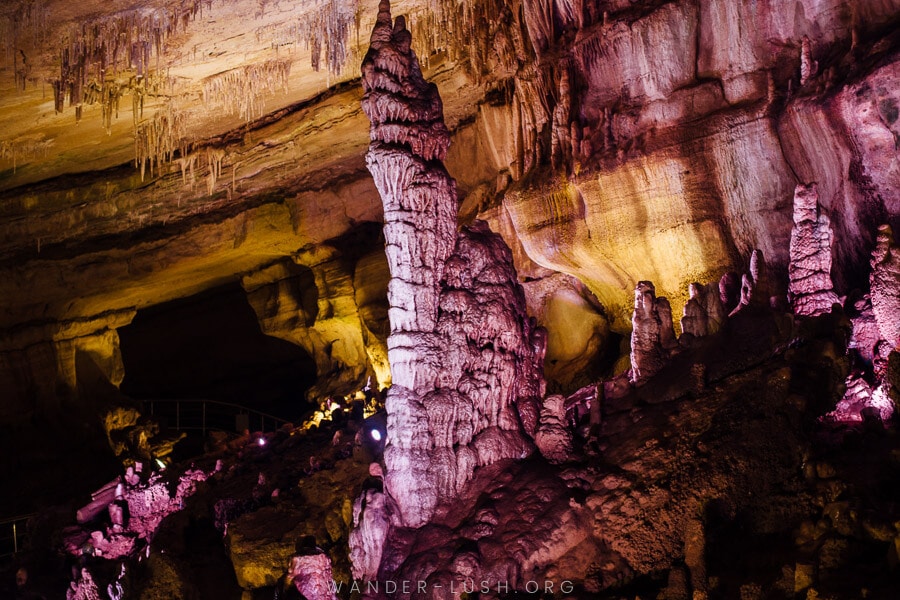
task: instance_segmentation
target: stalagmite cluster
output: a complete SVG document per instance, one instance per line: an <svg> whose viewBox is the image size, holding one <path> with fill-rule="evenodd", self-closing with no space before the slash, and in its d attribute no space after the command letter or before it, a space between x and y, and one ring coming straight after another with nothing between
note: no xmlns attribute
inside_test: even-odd
<svg viewBox="0 0 900 600"><path fill-rule="evenodd" d="M654 375L665 365L671 352L677 345L673 325L671 310L668 300L662 297L656 298L654 285L648 281L639 281L635 288L634 297L633 329L631 343L632 381L637 385L641 385Z"/></svg>
<svg viewBox="0 0 900 600"><path fill-rule="evenodd" d="M695 337L702 337L714 333L720 329L726 317L726 312L721 301L718 282L705 285L695 282L689 285L689 299L684 307L681 321L682 333L691 335Z"/></svg>
<svg viewBox="0 0 900 600"><path fill-rule="evenodd" d="M691 283L688 288L689 300L684 304L681 320L682 337L677 338L674 330L671 306L667 298L656 296L654 283L648 281L638 281L634 291L634 310L632 316L631 350L630 355L631 371L630 382L637 386L641 386L662 369L674 355L693 345L695 340L715 333L721 329L729 317L733 317L743 311L756 312L770 308L769 290L764 259L760 250L754 250L750 258L749 271L742 276L739 287L737 274L729 271L717 281L705 285L697 282Z"/></svg>
<svg viewBox="0 0 900 600"><path fill-rule="evenodd" d="M789 299L795 315L814 316L830 312L834 304L841 302L834 292L831 277L833 233L828 216L819 211L817 187L815 183L807 185L798 185L794 194L793 220L794 225L791 233L789 275Z"/></svg>
<svg viewBox="0 0 900 600"><path fill-rule="evenodd" d="M388 347L393 383L386 402L388 417L385 488L397 505L396 524L417 527L429 520L439 500L452 498L463 488L476 467L527 455L532 449L524 430L535 431L543 383L541 368L545 343L543 334L526 315L524 295L517 282L509 248L482 223L456 231L457 201L455 184L441 164L450 142L442 115L442 105L436 87L423 79L403 16L392 22L389 3L382 2L361 73L365 92L363 107L371 122L371 145L366 159L384 204L386 254L392 275L388 290L391 330Z"/></svg>
<svg viewBox="0 0 900 600"><path fill-rule="evenodd" d="M764 307L769 306L768 285L765 260L760 250L756 249L751 254L748 272L742 275L736 306L728 315L733 316L747 309ZM728 299L729 304L734 296L732 285L734 280L727 273L720 284L720 290L724 290L723 296Z"/></svg>

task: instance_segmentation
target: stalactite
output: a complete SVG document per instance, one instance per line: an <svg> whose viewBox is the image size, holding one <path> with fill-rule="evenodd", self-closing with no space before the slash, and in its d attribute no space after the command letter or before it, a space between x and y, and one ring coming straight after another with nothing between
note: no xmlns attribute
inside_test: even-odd
<svg viewBox="0 0 900 600"><path fill-rule="evenodd" d="M21 160L25 160L35 158L48 156L53 147L54 143L53 139L44 139L43 135L39 135L23 137L8 141L0 141L0 160L8 161L12 163L13 171L15 172Z"/></svg>
<svg viewBox="0 0 900 600"><path fill-rule="evenodd" d="M356 23L356 3L352 0L327 0L321 4L317 3L311 14L305 14L297 24L296 31L297 39L305 43L311 54L311 66L316 71L321 70L323 53L328 74L339 75L348 59L348 46L351 25Z"/></svg>
<svg viewBox="0 0 900 600"><path fill-rule="evenodd" d="M203 99L206 106L221 107L231 114L237 114L243 119L249 121L262 115L264 111L264 97L287 90L291 61L287 59L274 59L221 73L208 78L203 83Z"/></svg>
<svg viewBox="0 0 900 600"><path fill-rule="evenodd" d="M186 156L182 156L177 159L176 160L180 168L182 177L182 183L192 189L196 179L195 176L195 167L198 159L198 155L193 153Z"/></svg>
<svg viewBox="0 0 900 600"><path fill-rule="evenodd" d="M7 63L13 62L17 80L22 74L18 66L23 57L21 51L41 48L47 41L50 33L50 14L46 0L19 0L10 6L8 14L0 16L0 46L4 51L4 56Z"/></svg>
<svg viewBox="0 0 900 600"><path fill-rule="evenodd" d="M222 173L222 163L225 156L225 150L214 148L207 148L206 153L206 158L209 169L207 180L208 195L212 195L216 184Z"/></svg>
<svg viewBox="0 0 900 600"><path fill-rule="evenodd" d="M169 106L156 113L152 118L139 124L135 133L135 154L136 166L140 169L142 180L145 178L148 166L151 176L157 170L162 163L171 161L176 151L180 151L182 156L186 155L185 122L184 115Z"/></svg>
<svg viewBox="0 0 900 600"><path fill-rule="evenodd" d="M151 91L147 81L163 81L167 79L161 72L161 60L167 39L200 13L204 5L211 6L210 0L182 0L176 4L157 9L141 8L122 11L86 22L68 32L58 52L60 57L58 74L49 78L54 94L54 105L57 112L62 112L67 104L76 108L76 119L80 119L81 111L84 105L101 104L101 113L105 129L110 133L112 118L118 114L120 98L130 91L133 98L133 114L136 127L140 119L145 95Z"/></svg>

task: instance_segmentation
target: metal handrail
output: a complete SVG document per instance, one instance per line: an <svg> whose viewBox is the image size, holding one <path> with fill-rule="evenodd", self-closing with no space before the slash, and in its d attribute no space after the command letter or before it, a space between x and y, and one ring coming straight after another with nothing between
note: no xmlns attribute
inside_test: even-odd
<svg viewBox="0 0 900 600"><path fill-rule="evenodd" d="M244 406L238 404L214 400L202 399L143 399L142 401L145 405L149 404L149 416L155 416L155 404L175 404L175 427L176 431L189 430L201 430L205 436L207 428L207 405L219 406L234 410L233 415L254 415L260 419L260 431L265 433L267 420L272 422L274 430L289 422L288 420ZM183 425L181 407L182 403L189 404L200 404L202 412L199 426Z"/></svg>
<svg viewBox="0 0 900 600"><path fill-rule="evenodd" d="M11 538L13 551L9 552L0 551L0 558L5 558L17 554L19 550L20 538L24 537L26 532L20 530L18 525L27 521L36 515L36 512L24 515L20 515L3 519L0 519L0 528L5 529L6 525L10 525L12 534ZM4 537L0 537L0 541L4 541L8 538Z"/></svg>

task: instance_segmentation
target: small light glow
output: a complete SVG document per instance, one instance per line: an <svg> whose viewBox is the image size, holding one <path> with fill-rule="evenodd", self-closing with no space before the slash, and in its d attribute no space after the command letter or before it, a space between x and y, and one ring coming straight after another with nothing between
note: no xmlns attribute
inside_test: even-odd
<svg viewBox="0 0 900 600"><path fill-rule="evenodd" d="M382 440L382 436L381 432L377 429L372 429L370 432L371 437L377 442Z"/></svg>
<svg viewBox="0 0 900 600"><path fill-rule="evenodd" d="M265 446L266 442L265 438L261 437L260 437L257 442L259 446Z"/></svg>
<svg viewBox="0 0 900 600"><path fill-rule="evenodd" d="M166 464L160 459L158 457L155 461L160 469L161 470L165 470L166 468Z"/></svg>
<svg viewBox="0 0 900 600"><path fill-rule="evenodd" d="M338 409L342 407L341 406L340 404L336 402L332 402L330 405L330 410L333 411Z"/></svg>

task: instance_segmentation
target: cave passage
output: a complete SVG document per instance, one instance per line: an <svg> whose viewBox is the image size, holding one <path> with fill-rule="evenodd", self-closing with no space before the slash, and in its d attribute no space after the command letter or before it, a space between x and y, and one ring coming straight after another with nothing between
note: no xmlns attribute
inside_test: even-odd
<svg viewBox="0 0 900 600"><path fill-rule="evenodd" d="M240 285L233 283L192 296L139 311L131 324L119 330L125 374L121 389L126 394L137 399L203 399L234 403L289 420L296 419L309 408L304 394L316 379L315 363L306 351L293 343L264 335Z"/></svg>

